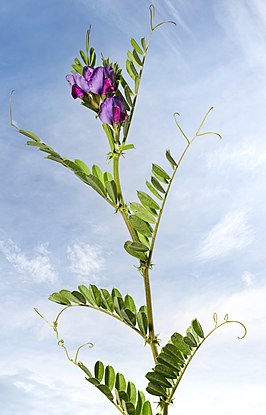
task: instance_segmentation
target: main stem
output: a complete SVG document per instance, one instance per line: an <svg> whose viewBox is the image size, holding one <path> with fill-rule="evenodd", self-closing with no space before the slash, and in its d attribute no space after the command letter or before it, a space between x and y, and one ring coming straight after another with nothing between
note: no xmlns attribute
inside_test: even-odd
<svg viewBox="0 0 266 415"><path fill-rule="evenodd" d="M149 340L148 342L151 348L154 360L156 363L158 352L156 342L156 338L154 329L154 325L152 305L152 300L150 283L149 276L149 266L143 266L144 272L143 270L142 274L144 280L145 296L147 309L147 313L149 334ZM113 154L113 174L117 189L119 207L119 211L121 214L126 225L130 235L133 241L139 242L139 240L136 232L132 226L129 220L128 208L125 204L123 197L120 180L119 169L119 165L120 155L119 151Z"/></svg>

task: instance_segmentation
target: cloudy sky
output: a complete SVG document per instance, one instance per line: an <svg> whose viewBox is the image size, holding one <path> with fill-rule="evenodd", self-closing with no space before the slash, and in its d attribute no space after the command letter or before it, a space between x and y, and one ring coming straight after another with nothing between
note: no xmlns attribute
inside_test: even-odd
<svg viewBox="0 0 266 415"><path fill-rule="evenodd" d="M225 327L200 352L182 382L171 414L232 415L265 415L266 361L265 357L266 325L265 187L266 179L265 103L266 95L266 4L264 0L155 0L158 20L173 19L178 25L164 25L154 34L143 78L139 102L129 140L135 144L136 150L129 152L122 162L122 182L127 202L136 201L135 189L144 190L152 161L166 166L163 153L167 147L177 159L185 145L173 121L173 112L180 112L179 120L188 135L192 136L208 108L215 106L206 123L207 130L218 131L223 137L204 136L195 141L184 161L175 182L165 213L155 251L152 284L156 330L164 343L174 331L183 331L196 315L207 330L211 328L213 312L243 321L248 329L248 336L241 341L236 338L242 333L237 326ZM99 122L88 110L72 99L65 78L73 59L84 45L86 29L92 24L91 41L96 50L123 65L131 37L139 38L149 33L149 1L138 0L0 0L1 55L0 134L1 201L0 206L0 290L1 294L0 391L2 415L116 414L115 409L98 391L84 381L82 373L68 363L62 350L57 345L52 330L32 310L36 306L51 322L60 307L46 300L49 294L62 288L75 289L79 283L94 283L109 289L116 287L133 295L140 306L144 301L142 281L134 266L136 262L123 251L123 243L129 237L120 219L99 196L63 167L43 159L43 154L25 146L25 139L9 126L9 93L14 89L14 120L20 128L32 130L64 156L108 169L106 162L107 144ZM72 353L82 342L91 341L95 348L83 350L82 359L91 367L98 358L120 370L141 388L145 388L144 374L152 365L149 351L129 330L92 311L75 309L62 319L61 334Z"/></svg>

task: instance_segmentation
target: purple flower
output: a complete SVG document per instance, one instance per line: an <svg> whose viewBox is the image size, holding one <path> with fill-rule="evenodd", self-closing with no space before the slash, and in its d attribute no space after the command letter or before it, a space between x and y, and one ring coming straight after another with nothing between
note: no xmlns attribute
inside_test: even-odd
<svg viewBox="0 0 266 415"><path fill-rule="evenodd" d="M73 73L75 74L70 74L66 75L66 79L72 88L72 96L74 99L79 98L83 98L89 91L89 86L87 81L83 76L78 73Z"/></svg>
<svg viewBox="0 0 266 415"><path fill-rule="evenodd" d="M117 124L124 121L127 117L124 104L122 98L119 96L116 96L112 97L107 97L103 102L100 107L99 113L98 114L100 119L103 123L110 124L110 125Z"/></svg>
<svg viewBox="0 0 266 415"><path fill-rule="evenodd" d="M83 70L83 75L84 79L88 82L89 90L91 92L98 95L102 95L111 94L115 92L114 85L114 69L110 66L98 67L94 69L86 65Z"/></svg>

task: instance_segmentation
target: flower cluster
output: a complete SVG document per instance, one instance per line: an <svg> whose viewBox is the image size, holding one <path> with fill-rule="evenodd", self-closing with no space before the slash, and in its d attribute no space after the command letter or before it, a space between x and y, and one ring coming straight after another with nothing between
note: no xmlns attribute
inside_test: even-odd
<svg viewBox="0 0 266 415"><path fill-rule="evenodd" d="M81 74L77 72L73 74L69 74L65 77L71 87L71 94L74 99L78 98L82 99L87 106L97 112L100 119L103 123L114 125L122 122L127 118L125 107L121 96L115 95L115 77L113 68L109 65L105 66L101 66L94 68L89 66L85 66Z"/></svg>

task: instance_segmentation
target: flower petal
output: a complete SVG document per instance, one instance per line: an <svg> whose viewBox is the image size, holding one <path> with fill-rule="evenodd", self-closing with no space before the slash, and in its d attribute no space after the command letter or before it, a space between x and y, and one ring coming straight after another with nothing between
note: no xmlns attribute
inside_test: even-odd
<svg viewBox="0 0 266 415"><path fill-rule="evenodd" d="M86 66L83 68L82 75L87 81L89 81L92 73L93 73L94 70L95 69L89 66Z"/></svg>
<svg viewBox="0 0 266 415"><path fill-rule="evenodd" d="M70 85L70 86L74 85L75 81L74 77L72 73L66 75L66 79Z"/></svg>
<svg viewBox="0 0 266 415"><path fill-rule="evenodd" d="M110 78L106 78L105 77L104 82L102 93L104 95L108 94L112 94L115 90L112 84L112 82Z"/></svg>
<svg viewBox="0 0 266 415"><path fill-rule="evenodd" d="M75 75L76 85L80 88L86 93L90 92L89 91L89 87L88 83L84 77L82 75L78 74L73 74Z"/></svg>
<svg viewBox="0 0 266 415"><path fill-rule="evenodd" d="M114 99L112 98L106 98L103 102L100 107L99 113L98 114L100 119L103 123L110 124L112 125L114 120L113 119Z"/></svg>
<svg viewBox="0 0 266 415"><path fill-rule="evenodd" d="M109 65L108 65L104 67L105 77L109 78L111 81L113 85L114 82L114 69Z"/></svg>
<svg viewBox="0 0 266 415"><path fill-rule="evenodd" d="M72 87L72 96L74 99L79 98L80 98L84 97L85 93L84 92L78 85L74 84Z"/></svg>
<svg viewBox="0 0 266 415"><path fill-rule="evenodd" d="M104 68L102 67L99 67L95 68L92 74L88 83L90 92L101 95L103 90L104 82Z"/></svg>

